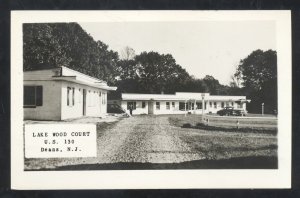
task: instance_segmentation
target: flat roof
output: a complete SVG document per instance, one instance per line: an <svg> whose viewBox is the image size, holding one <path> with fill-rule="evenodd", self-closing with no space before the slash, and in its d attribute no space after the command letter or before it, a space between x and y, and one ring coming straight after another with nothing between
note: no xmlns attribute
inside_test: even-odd
<svg viewBox="0 0 300 198"><path fill-rule="evenodd" d="M246 100L246 96L231 96L225 95L227 96L219 95L211 95L208 93L204 93L184 92L177 92L174 94L149 94L129 93L122 93L122 100L163 100L168 101L166 100L180 101L195 100L200 101L202 100L202 96L204 96L204 100L219 101L237 101Z"/></svg>

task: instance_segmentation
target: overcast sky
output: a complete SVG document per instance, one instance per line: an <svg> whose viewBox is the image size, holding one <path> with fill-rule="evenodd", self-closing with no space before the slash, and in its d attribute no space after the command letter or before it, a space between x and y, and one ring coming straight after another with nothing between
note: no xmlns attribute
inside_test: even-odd
<svg viewBox="0 0 300 198"><path fill-rule="evenodd" d="M99 40L109 45L109 49L119 52L127 46L133 48L137 55L144 51L155 51L164 54L172 54L176 61L192 75L198 78L202 78L206 75L211 75L217 79L223 84L229 84L231 75L235 72L236 67L241 59L245 58L253 51L257 49L267 50L269 49L276 50L276 26L274 21L240 21L234 22L200 21L198 22L123 22L79 23L95 40Z"/></svg>

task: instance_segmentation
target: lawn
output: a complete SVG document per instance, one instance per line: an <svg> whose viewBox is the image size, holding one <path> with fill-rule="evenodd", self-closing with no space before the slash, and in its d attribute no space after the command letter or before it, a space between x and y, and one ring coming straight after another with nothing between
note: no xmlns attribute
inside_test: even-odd
<svg viewBox="0 0 300 198"><path fill-rule="evenodd" d="M244 159L256 157L262 157L262 160L271 159L277 159L277 139L276 130L270 129L246 129L226 128L210 126L204 126L199 124L202 118L202 115L169 115L169 123L177 128L185 129L180 131L177 135L190 146L195 151L204 153L206 160L233 160L239 158ZM189 126L186 128L182 127L184 126ZM257 163L261 163L261 161Z"/></svg>
<svg viewBox="0 0 300 198"><path fill-rule="evenodd" d="M237 127L239 130L237 131L243 132L241 131L248 132L268 133L277 134L277 121L276 117L237 117L217 116L205 115L204 120L202 120L202 115L188 114L186 116L182 115L169 115L169 122L173 125L178 127L191 128L198 128L208 130L236 131Z"/></svg>

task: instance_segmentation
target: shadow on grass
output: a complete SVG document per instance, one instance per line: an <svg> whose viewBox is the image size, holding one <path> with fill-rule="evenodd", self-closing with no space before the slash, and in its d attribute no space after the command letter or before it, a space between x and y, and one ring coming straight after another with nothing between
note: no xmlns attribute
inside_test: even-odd
<svg viewBox="0 0 300 198"><path fill-rule="evenodd" d="M248 133L246 132L257 133L263 133L268 134L277 135L277 129L256 128L244 127L239 128L227 127L222 127L206 125L202 123L197 123L196 126L194 126L189 123L186 123L182 125L181 128L189 128L206 130L211 131L216 131L233 132L243 132Z"/></svg>
<svg viewBox="0 0 300 198"><path fill-rule="evenodd" d="M253 157L241 157L228 159L216 160L197 160L185 162L177 163L144 163L126 162L103 164L89 164L73 165L58 167L54 169L38 169L41 170L63 170L61 171L70 170L136 170L159 169L278 169L278 161L277 157L251 156Z"/></svg>

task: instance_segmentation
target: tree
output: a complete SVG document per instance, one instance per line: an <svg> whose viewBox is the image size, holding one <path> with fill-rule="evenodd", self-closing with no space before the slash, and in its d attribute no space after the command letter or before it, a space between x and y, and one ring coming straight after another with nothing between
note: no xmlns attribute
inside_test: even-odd
<svg viewBox="0 0 300 198"><path fill-rule="evenodd" d="M276 51L270 50L263 52L265 51L259 50L257 50L252 52L249 56L242 60L240 62L236 71L235 76L242 80L242 85L245 87L253 89L257 91L262 89L263 84L270 80L277 79L277 58Z"/></svg>
<svg viewBox="0 0 300 198"><path fill-rule="evenodd" d="M53 67L53 65L69 65L72 59L66 55L66 53L60 43L58 39L53 36L53 30L49 24L23 24L23 42L24 40L23 47L23 66L24 64L23 70L45 69L48 68Z"/></svg>
<svg viewBox="0 0 300 198"><path fill-rule="evenodd" d="M119 60L118 53L110 50L108 50L108 45L100 41L96 41L82 29L80 25L76 23L37 23L33 24L23 24L23 41L24 70L32 70L57 67L60 66L66 66L70 68L86 74L106 81L110 84L115 84L116 68L118 60Z"/></svg>
<svg viewBox="0 0 300 198"><path fill-rule="evenodd" d="M160 54L156 52L142 52L141 54L135 57L137 64L137 74L139 78L140 88L141 92L152 93L159 93L163 92L168 93L172 87L171 83L175 85L185 80L190 75L181 66L177 64L174 58L169 54Z"/></svg>
<svg viewBox="0 0 300 198"><path fill-rule="evenodd" d="M119 60L117 64L117 69L116 67L117 74L117 78L120 80L132 79L136 79L138 77L137 72L137 64L135 60Z"/></svg>
<svg viewBox="0 0 300 198"><path fill-rule="evenodd" d="M277 56L276 51L271 50L265 51L259 50L254 51L248 56L245 59L241 60L234 77L241 79L243 92L246 96L252 100L248 106L250 111L258 113L262 112L261 111L261 104L264 103L266 113L273 113L277 108Z"/></svg>
<svg viewBox="0 0 300 198"><path fill-rule="evenodd" d="M134 48L133 50L131 47L126 46L125 48L121 50L120 54L120 58L123 60L130 60L134 59L136 55L135 54Z"/></svg>

